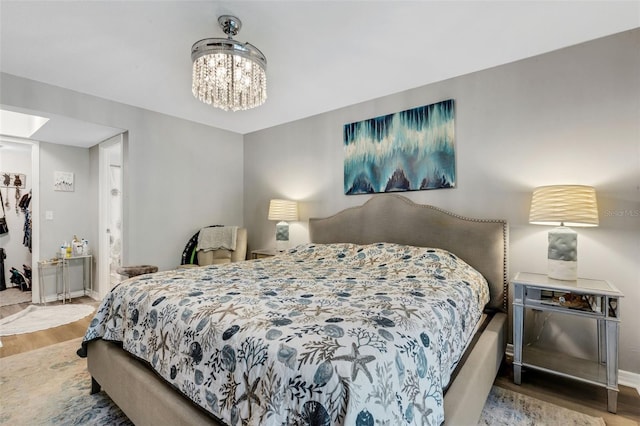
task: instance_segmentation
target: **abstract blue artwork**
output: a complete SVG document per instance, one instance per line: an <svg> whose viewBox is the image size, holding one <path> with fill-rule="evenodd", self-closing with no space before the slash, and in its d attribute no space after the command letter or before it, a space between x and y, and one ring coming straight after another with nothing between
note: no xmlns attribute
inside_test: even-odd
<svg viewBox="0 0 640 426"><path fill-rule="evenodd" d="M344 194L357 194L453 188L456 182L455 165L454 126L454 99L444 101L391 114L344 125Z"/></svg>

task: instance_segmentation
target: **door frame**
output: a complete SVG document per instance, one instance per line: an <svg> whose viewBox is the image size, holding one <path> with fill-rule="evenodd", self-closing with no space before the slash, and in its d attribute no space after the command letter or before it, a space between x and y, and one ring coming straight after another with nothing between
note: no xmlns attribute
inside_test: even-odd
<svg viewBox="0 0 640 426"><path fill-rule="evenodd" d="M120 257L122 263L125 257L125 235L124 200L125 164L124 160L125 144L125 134L121 133L99 144L99 182L98 186L99 190L98 229L98 257L96 260L98 264L97 287L94 287L94 296L101 299L111 290L109 260L110 248L107 230L109 225L108 220L110 186L109 171L111 164L109 160L110 156L109 153L113 147L119 145L119 155L121 171L120 179L121 197L120 215L122 224L121 229L121 239L122 249Z"/></svg>

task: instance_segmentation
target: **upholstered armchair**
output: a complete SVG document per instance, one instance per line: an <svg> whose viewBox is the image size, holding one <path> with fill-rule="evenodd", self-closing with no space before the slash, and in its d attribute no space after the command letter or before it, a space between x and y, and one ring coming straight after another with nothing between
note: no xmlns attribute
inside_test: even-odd
<svg viewBox="0 0 640 426"><path fill-rule="evenodd" d="M237 228L235 250L220 248L212 250L198 250L197 247L199 232L194 235L189 241L186 246L182 256L182 264L178 267L185 268L203 266L214 264L221 264L246 260L247 244L247 232L246 228Z"/></svg>
<svg viewBox="0 0 640 426"><path fill-rule="evenodd" d="M207 250L209 251L198 250L196 255L197 257L198 266L202 266L214 264L221 264L246 260L247 244L247 232L246 228L238 228L236 239L236 249L232 251L227 249Z"/></svg>

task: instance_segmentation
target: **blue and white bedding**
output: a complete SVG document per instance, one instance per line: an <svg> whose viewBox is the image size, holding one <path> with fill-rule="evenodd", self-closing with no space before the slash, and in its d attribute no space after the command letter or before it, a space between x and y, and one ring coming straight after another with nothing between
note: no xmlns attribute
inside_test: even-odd
<svg viewBox="0 0 640 426"><path fill-rule="evenodd" d="M176 270L135 277L118 285L105 297L85 335L84 342L99 338L122 342L124 350L145 361L171 385L228 425L376 425L418 424L439 425L444 421L443 390L471 338L489 296L488 286L482 275L451 253L441 250L382 243L370 245L338 244L298 246L277 257L200 268Z"/></svg>

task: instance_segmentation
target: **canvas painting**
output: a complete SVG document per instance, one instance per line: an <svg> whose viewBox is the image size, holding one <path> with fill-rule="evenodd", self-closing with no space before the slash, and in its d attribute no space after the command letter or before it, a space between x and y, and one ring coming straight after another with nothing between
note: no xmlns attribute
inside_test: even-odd
<svg viewBox="0 0 640 426"><path fill-rule="evenodd" d="M346 124L344 128L344 194L359 194L452 188L456 186L454 131L454 99L440 102L362 121Z"/></svg>
<svg viewBox="0 0 640 426"><path fill-rule="evenodd" d="M74 191L74 176L73 172L54 171L54 190L57 191L71 192Z"/></svg>

